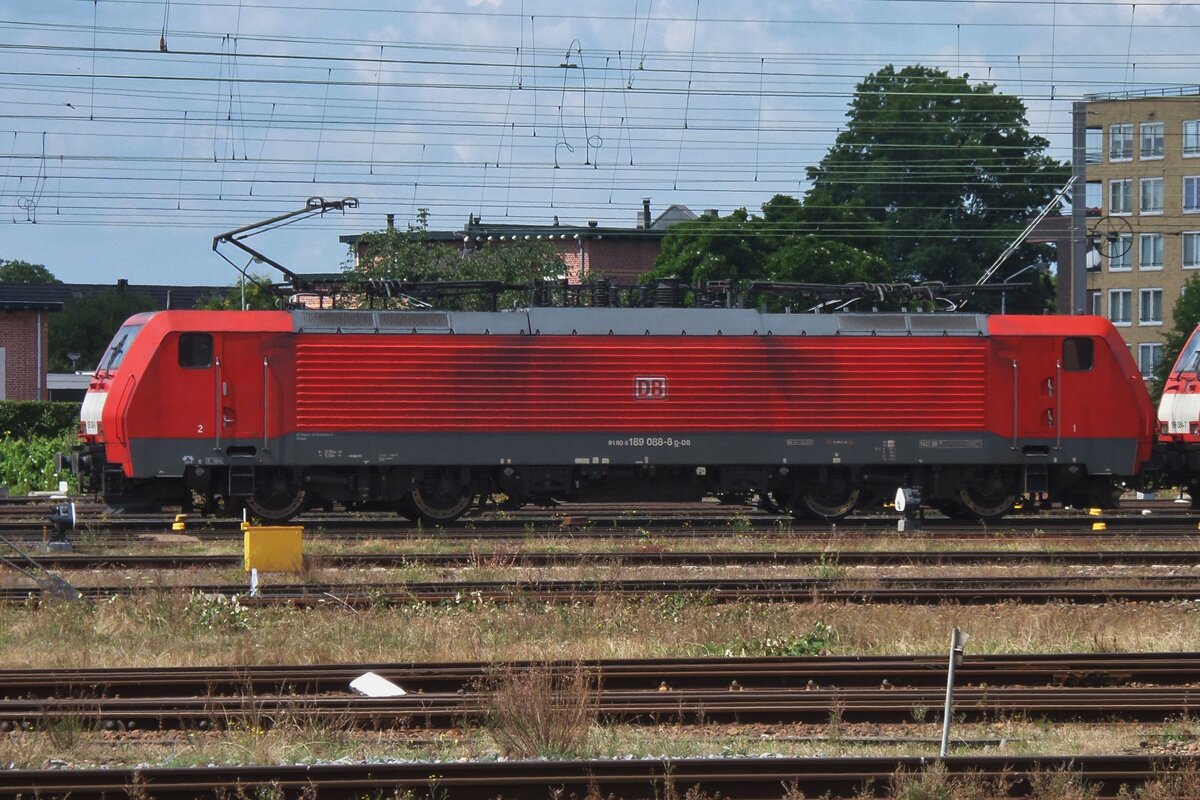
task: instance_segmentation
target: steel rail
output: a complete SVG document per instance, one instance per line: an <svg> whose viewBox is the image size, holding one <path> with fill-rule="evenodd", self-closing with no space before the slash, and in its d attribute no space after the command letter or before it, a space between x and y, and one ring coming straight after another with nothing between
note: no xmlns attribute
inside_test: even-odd
<svg viewBox="0 0 1200 800"><path fill-rule="evenodd" d="M535 568L605 564L636 566L752 566L775 565L804 566L822 565L855 566L1036 565L1200 566L1200 549L1181 550L1049 550L883 551L811 550L671 552L667 551L606 551L584 552L491 550L453 553L418 552L317 554L304 556L306 564L312 567L462 567L495 566ZM36 557L43 567L64 570L123 569L127 570L216 568L241 565L243 558L241 554L49 554Z"/></svg>
<svg viewBox="0 0 1200 800"><path fill-rule="evenodd" d="M937 688L944 685L945 659L940 656L803 656L793 657L601 660L573 662L509 662L501 664L479 662L375 663L324 665L243 665L219 667L155 667L146 668L0 669L0 699L196 696L287 694L343 692L352 679L371 670L414 692L459 692L502 670L582 669L611 690L670 689L718 690L737 686L743 689L836 688ZM1049 655L966 655L957 672L959 686L1025 686L1097 687L1130 685L1179 686L1200 685L1200 653L1053 654Z"/></svg>
<svg viewBox="0 0 1200 800"><path fill-rule="evenodd" d="M1085 576L1004 578L964 576L931 578L811 579L727 579L564 581L462 581L431 583L280 584L258 588L258 594L248 598L245 584L183 584L171 586L141 587L126 585L76 586L84 600L175 591L206 595L240 595L247 604L283 603L298 606L328 605L346 607L368 607L383 604L428 603L581 602L601 596L615 596L631 599L660 598L665 595L692 596L710 602L760 601L765 602L812 602L993 604L1002 602L1043 603L1078 603L1200 601L1200 585L1195 576L1123 575L1119 578ZM0 589L0 602L23 603L39 597L42 590L11 587Z"/></svg>
<svg viewBox="0 0 1200 800"><path fill-rule="evenodd" d="M823 758L653 759L566 761L417 762L340 765L280 765L245 767L6 770L0 783L0 800L35 797L80 800L110 800L114 797L137 797L146 800L186 800L266 793L284 800L319 797L323 800L351 800L379 796L435 796L445 800L492 800L499 796L516 800L543 800L547 797L590 797L641 798L680 796L693 787L705 795L737 800L779 800L791 791L810 797L846 798L863 796L864 791L890 788L898 774L916 775L930 768L936 760L914 757ZM1194 775L1200 766L1195 756L954 756L936 761L945 774L979 783L990 780L1007 787L1007 797L1031 797L1035 775L1059 772L1076 777L1097 800L1121 797L1153 781L1175 775Z"/></svg>
<svg viewBox="0 0 1200 800"><path fill-rule="evenodd" d="M446 526L418 527L390 514L378 513L370 518L342 513L305 513L294 521L312 530L367 532L413 536L471 531L488 536L500 531L551 529L626 530L646 527L700 531L727 528L749 531L784 528L802 532L895 529L896 517L888 513L856 515L832 524L766 512L747 506L722 506L696 503L665 506L635 505L618 514L612 505L561 506L554 510L535 508L463 518ZM1169 501L1144 501L1135 508L1106 510L1098 518L1081 511L1052 511L1026 515L1011 515L993 522L965 522L930 515L923 524L932 530L982 531L1088 527L1097 521L1121 528L1141 529L1175 525L1196 528L1200 515ZM174 515L106 517L102 507L86 504L77 509L80 525L94 532L144 532L168 530ZM0 506L0 529L27 529L53 511L55 503ZM192 517L194 529L238 534L241 520L226 518Z"/></svg>
<svg viewBox="0 0 1200 800"><path fill-rule="evenodd" d="M0 701L0 731L41 728L63 723L95 730L200 730L251 725L264 730L283 723L319 722L349 729L390 730L446 730L484 723L489 713L489 696L483 691L411 694L402 697L368 698L350 694L219 697L117 698L67 698ZM845 689L731 690L727 687L717 691L683 690L599 691L597 698L597 716L603 724L643 725L764 724L828 724L832 714L847 723L893 724L934 721L945 692L940 689ZM1200 688L1156 687L1084 688L956 688L954 717L970 723L1022 716L1056 722L1166 722L1200 703Z"/></svg>

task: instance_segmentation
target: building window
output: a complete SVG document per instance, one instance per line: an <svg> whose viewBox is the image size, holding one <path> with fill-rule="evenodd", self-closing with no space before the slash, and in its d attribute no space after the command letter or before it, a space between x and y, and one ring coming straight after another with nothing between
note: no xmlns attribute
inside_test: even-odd
<svg viewBox="0 0 1200 800"><path fill-rule="evenodd" d="M1126 326L1131 325L1131 289L1111 289L1109 293L1108 303L1109 307L1108 319L1115 325Z"/></svg>
<svg viewBox="0 0 1200 800"><path fill-rule="evenodd" d="M1089 290L1088 294L1090 313L1096 316L1102 316L1102 293L1098 290Z"/></svg>
<svg viewBox="0 0 1200 800"><path fill-rule="evenodd" d="M1162 325L1162 307L1163 291L1159 288L1145 288L1139 290L1139 325Z"/></svg>
<svg viewBox="0 0 1200 800"><path fill-rule="evenodd" d="M1159 343L1144 343L1139 345L1138 358L1140 373L1144 379L1150 379L1159 360L1161 359L1163 346Z"/></svg>
<svg viewBox="0 0 1200 800"><path fill-rule="evenodd" d="M1142 123L1140 127L1140 140L1139 155L1140 159L1155 159L1164 157L1164 123L1160 122Z"/></svg>
<svg viewBox="0 0 1200 800"><path fill-rule="evenodd" d="M1109 272L1123 272L1132 270L1133 252L1133 246L1132 235L1122 234L1111 241L1109 255Z"/></svg>
<svg viewBox="0 0 1200 800"><path fill-rule="evenodd" d="M1200 156L1200 120L1191 120L1183 122L1183 156L1188 157Z"/></svg>
<svg viewBox="0 0 1200 800"><path fill-rule="evenodd" d="M1127 161L1132 159L1133 153L1133 124L1119 124L1109 126L1109 161Z"/></svg>
<svg viewBox="0 0 1200 800"><path fill-rule="evenodd" d="M1132 213L1132 179L1109 181L1109 206L1108 213L1115 215Z"/></svg>
<svg viewBox="0 0 1200 800"><path fill-rule="evenodd" d="M1103 128L1087 128L1085 136L1085 160L1087 164L1100 164L1103 160Z"/></svg>
<svg viewBox="0 0 1200 800"><path fill-rule="evenodd" d="M1181 234L1182 242L1182 265L1184 269L1195 269L1200 268L1200 232L1185 232Z"/></svg>
<svg viewBox="0 0 1200 800"><path fill-rule="evenodd" d="M1162 233L1139 234L1139 269L1144 270L1161 270L1163 266L1163 250L1164 242Z"/></svg>
<svg viewBox="0 0 1200 800"><path fill-rule="evenodd" d="M1195 212L1200 211L1200 176L1187 176L1183 178L1183 212Z"/></svg>
<svg viewBox="0 0 1200 800"><path fill-rule="evenodd" d="M1140 190L1140 214L1161 214L1163 210L1163 186L1164 180L1161 176L1152 178L1143 178L1139 180Z"/></svg>

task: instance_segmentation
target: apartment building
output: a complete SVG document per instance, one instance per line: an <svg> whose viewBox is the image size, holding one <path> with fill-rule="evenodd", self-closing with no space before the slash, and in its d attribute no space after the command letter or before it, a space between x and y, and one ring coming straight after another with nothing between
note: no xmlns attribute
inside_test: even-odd
<svg viewBox="0 0 1200 800"><path fill-rule="evenodd" d="M1187 90L1171 89L1154 95L1149 92L1087 97L1087 184L1088 226L1094 249L1088 259L1088 299L1092 314L1107 316L1122 333L1144 376L1149 376L1162 353L1163 330L1171 325L1171 313L1189 278L1200 273L1200 86Z"/></svg>

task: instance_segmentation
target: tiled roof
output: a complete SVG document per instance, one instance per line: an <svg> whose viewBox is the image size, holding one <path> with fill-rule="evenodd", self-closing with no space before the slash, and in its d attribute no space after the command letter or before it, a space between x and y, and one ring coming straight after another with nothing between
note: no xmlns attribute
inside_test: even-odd
<svg viewBox="0 0 1200 800"><path fill-rule="evenodd" d="M97 295L122 288L117 284L22 284L0 283L0 309L11 310L60 310L63 304L69 300ZM193 308L201 298L217 295L223 295L229 291L228 287L214 286L178 286L135 284L125 284L124 289L127 293L149 296L156 308L165 309L169 296L173 307L179 309Z"/></svg>

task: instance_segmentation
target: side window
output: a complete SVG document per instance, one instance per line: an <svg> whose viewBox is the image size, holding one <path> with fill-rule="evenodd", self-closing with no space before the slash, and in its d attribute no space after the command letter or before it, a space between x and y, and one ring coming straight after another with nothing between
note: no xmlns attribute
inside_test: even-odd
<svg viewBox="0 0 1200 800"><path fill-rule="evenodd" d="M211 367L213 360L213 336L205 333L184 333L180 335L178 359L180 366L184 368L199 369Z"/></svg>
<svg viewBox="0 0 1200 800"><path fill-rule="evenodd" d="M1094 344L1092 338L1072 337L1064 340L1063 347L1063 366L1066 371L1087 371L1092 369L1094 364Z"/></svg>

